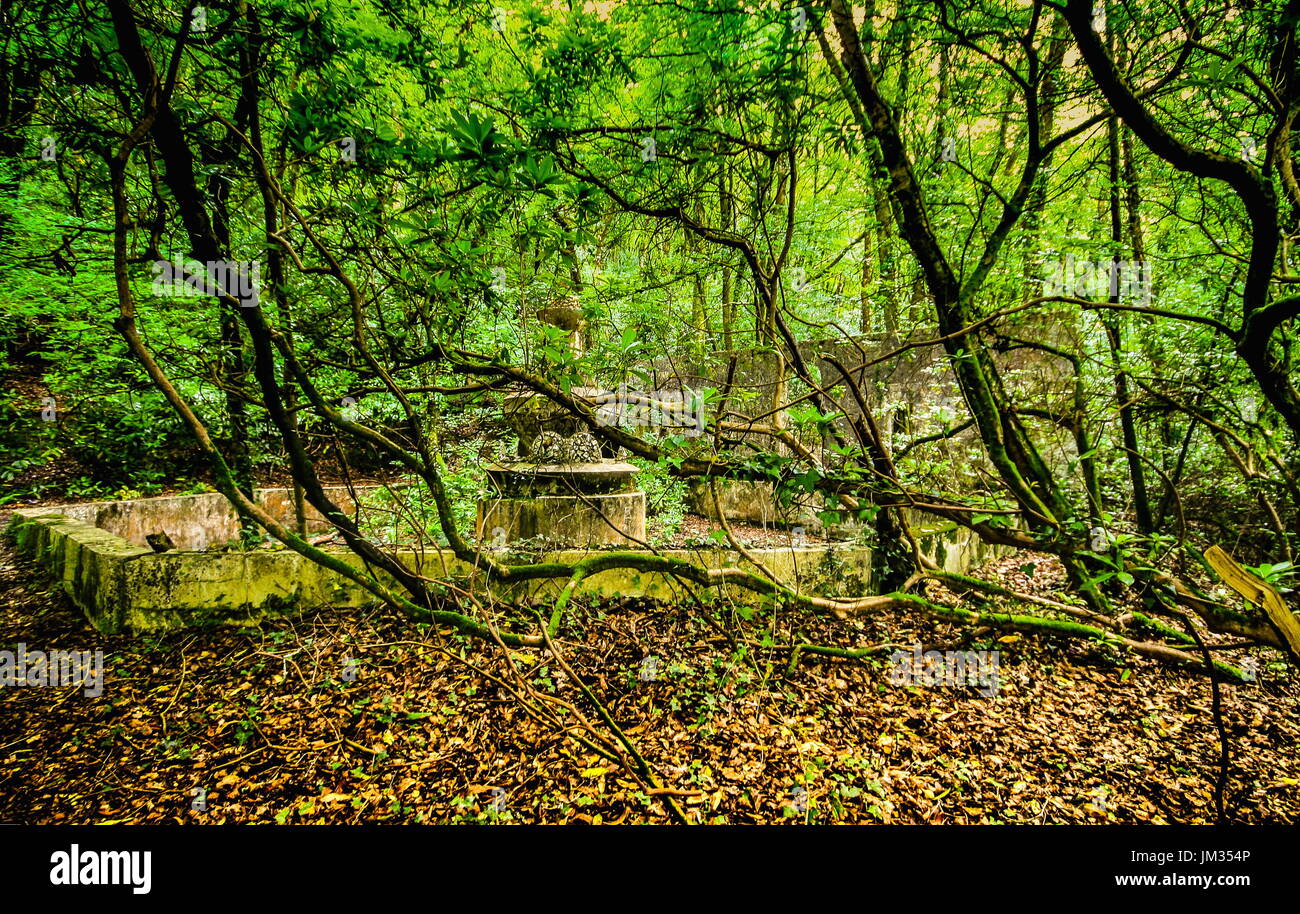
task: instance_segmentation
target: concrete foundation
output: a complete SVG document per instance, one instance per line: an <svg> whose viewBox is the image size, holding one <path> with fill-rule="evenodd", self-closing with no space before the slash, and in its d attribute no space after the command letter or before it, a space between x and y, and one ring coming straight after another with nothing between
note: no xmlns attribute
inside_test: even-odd
<svg viewBox="0 0 1300 914"><path fill-rule="evenodd" d="M490 546L504 546L524 540L567 546L638 546L646 540L646 513L645 496L640 491L607 495L485 499L479 503L476 534L480 542Z"/></svg>
<svg viewBox="0 0 1300 914"><path fill-rule="evenodd" d="M138 546L146 546L146 535L165 531L179 550L200 550L237 539L240 534L239 520L226 499L217 492L196 495L159 497L86 503L57 507L57 513L116 535ZM290 524L295 519L292 489L265 489L254 492L254 500L277 520ZM356 504L346 487L327 487L326 492L341 509L350 513L356 510ZM306 505L307 530L310 534L333 529L315 509ZM359 486L354 490L363 498L380 487Z"/></svg>
<svg viewBox="0 0 1300 914"><path fill-rule="evenodd" d="M23 509L16 511L8 531L24 554L34 557L56 580L97 629L104 632L148 632L215 624L249 624L322 606L359 606L373 601L373 596L358 584L294 552L283 549L153 552L139 543L87 523L84 518L106 518L134 536L152 532L176 516L178 499L139 499L132 502ZM754 556L773 572L804 592L849 597L872 592L872 553L868 547L844 544L754 549ZM606 597L646 597L671 601L689 598L686 588L672 576L614 568L586 578L577 589L579 594ZM965 530L953 528L924 533L919 540L924 553L948 571L964 571L993 553ZM399 560L424 575L450 581L470 592L484 593L488 588L481 571L442 550L396 551ZM176 540L221 542L234 516L222 495L187 496L196 517L213 519L219 535L203 534L180 525L166 531ZM673 549L661 554L709 568L749 567L737 553L723 549ZM518 602L553 599L565 580L528 581L507 587L492 585L496 597ZM695 587L690 591L705 598L754 602L761 599L748 591L728 586L711 590ZM537 562L574 562L593 550L554 550L534 557ZM258 493L264 505L291 504L284 489ZM346 548L330 547L342 559L362 568Z"/></svg>
<svg viewBox="0 0 1300 914"><path fill-rule="evenodd" d="M595 463L558 465L523 463L487 466L487 476L499 495L479 501L475 537L487 546L502 547L525 540L557 546L583 547L640 546L646 539L646 507L644 494L631 488L637 467L622 462L604 461Z"/></svg>

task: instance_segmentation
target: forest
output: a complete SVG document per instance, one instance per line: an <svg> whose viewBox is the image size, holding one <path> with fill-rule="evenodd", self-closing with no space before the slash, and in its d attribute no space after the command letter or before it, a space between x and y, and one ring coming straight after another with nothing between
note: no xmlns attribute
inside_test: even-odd
<svg viewBox="0 0 1300 914"><path fill-rule="evenodd" d="M417 0L0 0L0 821L29 824L1194 824L1299 822L1300 551L1300 135L1300 0Z"/></svg>

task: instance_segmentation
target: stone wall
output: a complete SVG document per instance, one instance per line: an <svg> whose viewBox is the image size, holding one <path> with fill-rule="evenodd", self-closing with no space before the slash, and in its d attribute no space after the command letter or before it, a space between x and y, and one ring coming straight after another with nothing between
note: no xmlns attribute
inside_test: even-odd
<svg viewBox="0 0 1300 914"><path fill-rule="evenodd" d="M147 546L145 536L165 531L179 550L200 550L237 539L240 534L239 519L228 501L220 492L192 495L84 503L58 507L58 513L113 534L137 546ZM255 491L255 501L281 523L292 524L295 516L291 489L270 489ZM351 513L357 508L351 494L345 487L327 487L325 491L342 510ZM333 529L318 512L308 504L306 514L308 532L315 533ZM356 491L363 496L380 488L376 486L358 486Z"/></svg>
<svg viewBox="0 0 1300 914"><path fill-rule="evenodd" d="M851 424L863 414L860 404L844 382L835 360L849 371L889 447L895 452L917 438L943 432L968 418L964 401L942 345L928 345L897 352L908 340L880 337L856 337L799 343L800 354L824 385L844 388L835 401L843 416L837 425L846 441L857 441ZM732 390L752 399L732 399L726 408L743 416L762 416L770 411L780 363L774 352L745 349L713 353L703 364L693 366L659 363L647 367L653 386L666 390L712 387L722 392L730 375ZM1011 400L1014 405L1068 414L1071 410L1073 389L1069 366L1050 354L1024 347L993 354ZM978 490L984 486L981 473L992 474L976 431L968 428L945 440L924 444L916 453L926 465L939 466L932 484L951 490ZM725 482L720 493L729 519L759 523L808 523L816 529L815 504L796 512L778 506L769 486ZM1079 345L1077 329L1045 313L1024 320L1015 332L1018 337L1068 347ZM1038 419L1027 419L1038 437L1049 465L1063 466L1077 455L1072 438L1066 431ZM788 456L789 450L762 433L732 433L732 440ZM803 441L829 468L839 466L843 459L829 448L830 436ZM708 516L715 514L707 488L696 487L691 494L690 509ZM939 333L932 328L914 328L909 340L916 342L934 339ZM792 382L794 372L786 365L786 382Z"/></svg>
<svg viewBox="0 0 1300 914"><path fill-rule="evenodd" d="M896 353L904 345L937 338L936 329L918 327L906 338L858 337L803 341L799 345L799 354L824 384L834 387L845 382L833 359L848 369L886 437L897 439L939 431L943 425L934 418L945 413L965 418L964 402L942 345L926 345ZM646 367L654 387L669 389L712 387L723 391L730 372L733 390L756 396L747 404L731 402L727 408L748 416L768 413L777 379L778 359L772 351L752 349L714 352L700 365L657 363ZM1016 348L993 354L1013 402L1042 409L1061 409L1069 403L1072 390L1068 367L1057 358L1032 348ZM1077 331L1047 314L1025 321L1020 336L1057 345L1078 346ZM862 414L856 399L847 388L836 402L849 420ZM787 379L794 379L793 370L786 364ZM845 425L842 429L851 440L851 430Z"/></svg>

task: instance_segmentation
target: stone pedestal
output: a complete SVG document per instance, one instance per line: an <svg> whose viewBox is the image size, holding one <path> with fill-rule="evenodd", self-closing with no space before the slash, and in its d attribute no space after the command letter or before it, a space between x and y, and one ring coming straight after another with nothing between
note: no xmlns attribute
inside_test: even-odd
<svg viewBox="0 0 1300 914"><path fill-rule="evenodd" d="M587 428L586 424L549 398L531 391L511 391L503 396L503 412L507 423L519 440L518 455L525 457L532 442L543 432L549 431L567 437ZM596 388L574 387L570 392L576 397L592 398L603 392Z"/></svg>
<svg viewBox="0 0 1300 914"><path fill-rule="evenodd" d="M638 468L626 463L602 462L570 465L529 464L488 465L487 476L499 494L479 501L476 534L483 546L499 549L517 541L537 539L547 544L581 547L604 546L639 546L645 539L645 493L632 490L632 477Z"/></svg>

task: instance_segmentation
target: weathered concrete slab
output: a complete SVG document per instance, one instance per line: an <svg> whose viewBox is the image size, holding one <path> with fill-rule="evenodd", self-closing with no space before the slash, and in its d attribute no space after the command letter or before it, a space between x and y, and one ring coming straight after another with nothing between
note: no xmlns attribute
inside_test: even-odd
<svg viewBox="0 0 1300 914"><path fill-rule="evenodd" d="M594 463L564 464L538 464L523 462L505 465L490 463L485 466L486 475L497 491L506 497L530 497L546 495L608 494L633 491L633 478L638 471L636 465L614 461L605 461Z"/></svg>
<svg viewBox="0 0 1300 914"><path fill-rule="evenodd" d="M146 546L145 535L165 531L179 549L200 550L213 545L238 539L240 532L238 517L226 498L220 493L212 493L84 503L57 507L59 513L114 534L139 546ZM294 517L292 489L264 489L254 492L255 501L280 521L286 522ZM353 512L357 506L346 487L328 487L326 492L345 512ZM314 533L329 530L330 526L319 513L308 504L306 514L308 531ZM382 487L358 486L355 491L363 497Z"/></svg>
<svg viewBox="0 0 1300 914"><path fill-rule="evenodd" d="M373 600L369 592L347 578L289 550L173 551L159 554L71 515L100 516L100 508L84 506L19 509L8 528L21 550L47 568L96 628L105 632L147 632L214 624L250 624L320 606L359 606ZM753 553L771 572L805 592L829 596L851 596L872 592L872 550L853 544L753 549ZM693 593L703 597L751 602L760 599L750 592L727 586L711 593L664 574L614 568L591 576L577 589L580 594L607 597L646 597L668 601L687 599ZM396 552L402 563L428 576L453 582L460 588L483 595L488 589L482 570L462 562L448 552L432 548ZM930 532L919 539L924 553L946 570L963 571L992 553L967 531L952 529ZM661 554L708 568L749 567L735 551L712 548L663 550ZM550 600L564 584L564 580L542 580L495 587L495 596L512 601ZM536 561L572 563L596 551L569 549L531 557ZM346 560L354 558L345 548L330 549ZM146 516L150 506L142 503L134 509ZM120 511L108 515L119 519L129 513ZM162 510L172 512L176 506L164 503ZM144 502L165 502L169 499L140 499ZM202 507L216 516L210 504Z"/></svg>

